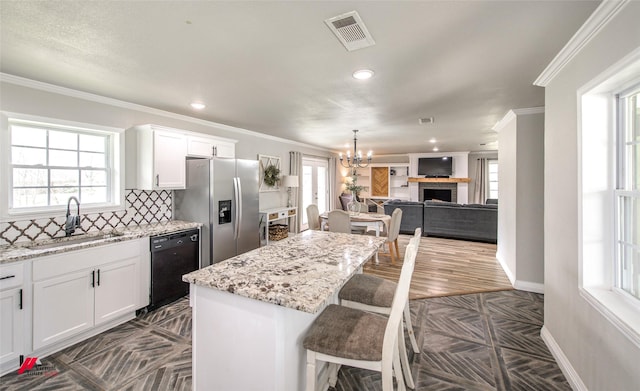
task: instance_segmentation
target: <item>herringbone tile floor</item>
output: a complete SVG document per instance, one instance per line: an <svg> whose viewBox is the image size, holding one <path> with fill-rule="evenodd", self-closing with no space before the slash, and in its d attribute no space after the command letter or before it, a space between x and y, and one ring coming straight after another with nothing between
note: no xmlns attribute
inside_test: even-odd
<svg viewBox="0 0 640 391"><path fill-rule="evenodd" d="M417 390L500 390L571 390L539 334L543 319L543 295L511 290L507 291L412 300L410 305L421 353L411 356L411 367ZM64 350L41 361L49 372L57 371L57 376L8 374L0 379L0 390L191 390L191 311L185 298L173 303ZM379 373L347 367L342 367L335 390L344 391L370 391L381 390Z"/></svg>

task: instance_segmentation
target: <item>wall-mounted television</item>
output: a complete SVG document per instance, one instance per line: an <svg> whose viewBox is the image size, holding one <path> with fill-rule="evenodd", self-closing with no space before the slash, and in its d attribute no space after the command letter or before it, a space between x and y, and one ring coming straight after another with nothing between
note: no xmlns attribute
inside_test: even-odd
<svg viewBox="0 0 640 391"><path fill-rule="evenodd" d="M446 157L420 158L418 160L418 175L428 177L450 177L453 173L452 164L454 158L445 156Z"/></svg>

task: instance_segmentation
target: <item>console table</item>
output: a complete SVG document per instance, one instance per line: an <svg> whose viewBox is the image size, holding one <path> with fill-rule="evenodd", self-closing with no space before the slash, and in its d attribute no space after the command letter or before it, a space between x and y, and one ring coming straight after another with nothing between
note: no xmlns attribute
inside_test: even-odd
<svg viewBox="0 0 640 391"><path fill-rule="evenodd" d="M274 208L262 210L259 211L260 216L261 220L260 221L264 223L264 228L260 228L265 239L265 245L269 245L269 239L268 228L270 224L279 220L286 220L288 226L288 218L296 217L297 213L297 207L280 207L278 208Z"/></svg>

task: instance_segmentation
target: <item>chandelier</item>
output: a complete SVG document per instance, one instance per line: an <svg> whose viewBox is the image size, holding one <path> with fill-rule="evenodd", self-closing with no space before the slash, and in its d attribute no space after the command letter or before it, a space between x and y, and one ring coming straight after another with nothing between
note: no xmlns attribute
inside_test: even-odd
<svg viewBox="0 0 640 391"><path fill-rule="evenodd" d="M371 162L372 156L372 151L367 152L366 163L363 162L362 152L357 150L357 135L358 129L353 130L354 135L353 148L353 157L350 151L347 151L346 156L346 164L342 153L339 154L339 158L340 162L343 167L351 169L355 171L356 168L364 168L368 166Z"/></svg>

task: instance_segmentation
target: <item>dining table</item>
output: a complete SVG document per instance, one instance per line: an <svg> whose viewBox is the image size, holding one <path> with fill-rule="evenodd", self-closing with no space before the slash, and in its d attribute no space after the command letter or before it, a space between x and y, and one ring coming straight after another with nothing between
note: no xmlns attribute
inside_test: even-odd
<svg viewBox="0 0 640 391"><path fill-rule="evenodd" d="M349 212L351 226L354 228L364 227L368 230L370 227L375 231L376 237L379 237L381 232L388 232L391 219L391 216L384 214L361 212ZM320 226L322 231L327 230L328 222L328 212L325 212L320 215ZM379 264L378 254L376 251L375 258L375 263Z"/></svg>
<svg viewBox="0 0 640 391"><path fill-rule="evenodd" d="M194 390L255 391L297 391L306 389L306 351L302 345L305 333L326 306L338 303L338 291L355 273L361 273L363 266L385 242L385 238L370 236L308 230L301 233L214 264L183 276L183 281L190 284L190 304L192 308L192 377ZM318 368L318 383L328 388L328 367Z"/></svg>

